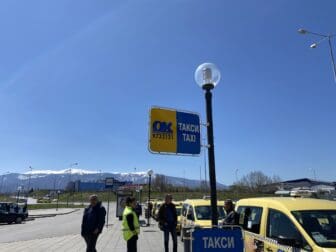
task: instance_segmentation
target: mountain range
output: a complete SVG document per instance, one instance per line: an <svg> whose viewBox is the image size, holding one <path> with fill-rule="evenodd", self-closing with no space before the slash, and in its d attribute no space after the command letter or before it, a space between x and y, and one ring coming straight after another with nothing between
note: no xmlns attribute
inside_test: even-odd
<svg viewBox="0 0 336 252"><path fill-rule="evenodd" d="M147 172L132 172L128 173L114 172L101 172L78 169L67 169L65 170L35 170L24 173L8 173L0 176L0 193L9 192L15 192L19 189L24 191L29 188L38 189L60 189L64 189L70 181L74 181L78 180L85 182L101 181L108 177L112 177L120 181L130 181L136 184L148 184L148 177ZM171 184L174 186L184 186L190 188L196 188L200 186L203 181L183 178L170 176L165 176L167 183ZM225 185L217 183L217 189L226 189ZM161 174L153 174L152 179L155 179L156 176Z"/></svg>

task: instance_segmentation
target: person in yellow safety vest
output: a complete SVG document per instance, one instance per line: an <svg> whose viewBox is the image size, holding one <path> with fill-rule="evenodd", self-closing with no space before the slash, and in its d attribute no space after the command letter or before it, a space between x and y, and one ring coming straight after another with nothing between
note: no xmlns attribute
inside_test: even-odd
<svg viewBox="0 0 336 252"><path fill-rule="evenodd" d="M127 243L127 252L137 252L137 242L140 231L139 221L137 216L134 210L136 206L136 199L133 197L127 197L126 200L126 206L123 213L122 223L123 231L123 237L124 239Z"/></svg>

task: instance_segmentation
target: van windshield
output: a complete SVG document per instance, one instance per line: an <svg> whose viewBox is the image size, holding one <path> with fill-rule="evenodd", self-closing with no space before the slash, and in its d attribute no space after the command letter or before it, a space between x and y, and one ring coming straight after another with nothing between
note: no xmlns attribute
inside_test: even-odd
<svg viewBox="0 0 336 252"><path fill-rule="evenodd" d="M212 215L211 212L211 206L196 206L195 208L196 218L199 220L211 220ZM225 215L224 211L222 207L218 207L218 215L219 219L224 219Z"/></svg>
<svg viewBox="0 0 336 252"><path fill-rule="evenodd" d="M336 210L310 210L308 211L293 211L292 213L300 224L315 242L319 246L327 248L336 248Z"/></svg>

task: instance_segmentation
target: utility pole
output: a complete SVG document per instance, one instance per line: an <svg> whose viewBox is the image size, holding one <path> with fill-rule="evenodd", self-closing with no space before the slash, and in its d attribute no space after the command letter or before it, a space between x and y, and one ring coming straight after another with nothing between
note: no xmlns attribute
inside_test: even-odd
<svg viewBox="0 0 336 252"><path fill-rule="evenodd" d="M30 190L31 177L33 168L30 166L29 167L30 171L29 175L28 184L28 194Z"/></svg>

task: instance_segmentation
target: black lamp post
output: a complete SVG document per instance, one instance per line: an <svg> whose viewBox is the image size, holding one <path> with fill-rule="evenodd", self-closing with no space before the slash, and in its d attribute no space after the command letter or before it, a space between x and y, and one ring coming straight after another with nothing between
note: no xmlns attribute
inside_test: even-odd
<svg viewBox="0 0 336 252"><path fill-rule="evenodd" d="M150 169L147 173L148 177L149 177L148 182L148 197L147 212L147 226L150 226L150 214L151 216L150 209L150 200L151 184L151 177L153 173L152 169L151 171Z"/></svg>
<svg viewBox="0 0 336 252"><path fill-rule="evenodd" d="M58 190L57 193L57 202L56 211L58 211L59 203L59 198L60 190Z"/></svg>
<svg viewBox="0 0 336 252"><path fill-rule="evenodd" d="M207 120L206 124L207 128L208 153L209 171L210 192L211 196L212 225L213 226L218 226L218 217L217 200L216 177L215 165L214 142L213 126L212 109L212 94L211 90L217 85L220 79L220 73L218 69L214 64L210 63L204 63L197 68L195 72L195 79L198 85L205 91L206 107L206 114Z"/></svg>
<svg viewBox="0 0 336 252"><path fill-rule="evenodd" d="M18 186L17 191L17 203L19 203L20 193L20 192L22 188L21 186Z"/></svg>
<svg viewBox="0 0 336 252"><path fill-rule="evenodd" d="M304 35L306 34L313 35L321 38L320 39L320 40L310 45L310 48L315 49L313 48L317 48L320 44L321 43L327 40L328 41L329 51L331 59L332 67L334 76L334 80L336 83L336 65L333 50L332 43L332 39L335 38L336 34L324 34L313 32L300 28L298 31L299 33Z"/></svg>

